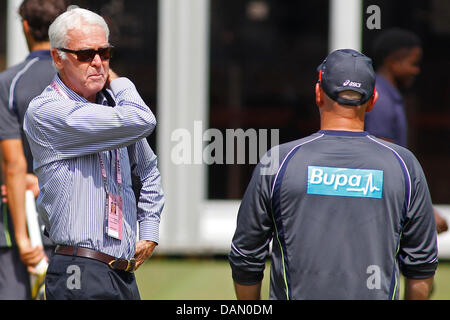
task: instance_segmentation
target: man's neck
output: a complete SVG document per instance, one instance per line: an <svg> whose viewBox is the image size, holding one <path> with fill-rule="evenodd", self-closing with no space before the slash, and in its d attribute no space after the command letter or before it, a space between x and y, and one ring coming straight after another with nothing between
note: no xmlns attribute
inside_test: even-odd
<svg viewBox="0 0 450 320"><path fill-rule="evenodd" d="M77 94L81 97L85 98L87 100L92 103L96 103L97 99L97 92L95 95L88 97L84 96L82 92L73 87L70 83L71 82L67 80L65 75L61 72L59 72L58 75L60 79L64 84L65 86Z"/></svg>
<svg viewBox="0 0 450 320"><path fill-rule="evenodd" d="M329 110L323 109L320 116L321 118L321 130L353 131L354 132L364 131L364 117L365 113L364 110L357 112L356 107L340 106L335 105L334 109Z"/></svg>
<svg viewBox="0 0 450 320"><path fill-rule="evenodd" d="M348 131L359 132L364 131L364 119L348 119L344 117L336 117L333 115L325 114L321 114L321 130L329 130L344 131Z"/></svg>
<svg viewBox="0 0 450 320"><path fill-rule="evenodd" d="M354 126L356 127L350 126L331 125L322 125L320 128L320 130L334 131L342 131L359 132L363 132L364 130L364 128L359 126Z"/></svg>
<svg viewBox="0 0 450 320"><path fill-rule="evenodd" d="M48 42L39 42L33 43L30 47L30 52L41 50L50 50L50 42L46 41Z"/></svg>

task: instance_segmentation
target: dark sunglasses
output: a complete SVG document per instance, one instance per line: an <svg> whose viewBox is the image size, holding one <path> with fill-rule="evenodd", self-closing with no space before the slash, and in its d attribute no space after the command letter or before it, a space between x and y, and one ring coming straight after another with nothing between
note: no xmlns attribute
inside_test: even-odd
<svg viewBox="0 0 450 320"><path fill-rule="evenodd" d="M69 49L65 48L58 48L58 50L69 53L72 53L76 55L79 62L91 62L95 57L98 54L102 61L111 59L112 55L113 47L111 46L109 47L101 48L97 50L92 49L74 50Z"/></svg>

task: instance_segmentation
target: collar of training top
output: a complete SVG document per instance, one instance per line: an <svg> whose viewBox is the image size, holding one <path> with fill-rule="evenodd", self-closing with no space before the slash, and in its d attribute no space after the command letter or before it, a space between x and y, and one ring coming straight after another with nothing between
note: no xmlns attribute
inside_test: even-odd
<svg viewBox="0 0 450 320"><path fill-rule="evenodd" d="M329 135L340 136L357 137L361 137L369 135L369 133L365 131L357 131L331 130L320 130L319 133Z"/></svg>
<svg viewBox="0 0 450 320"><path fill-rule="evenodd" d="M35 50L37 51L33 51L27 56L27 60L36 58L36 57L44 59L51 59L51 55L50 50Z"/></svg>

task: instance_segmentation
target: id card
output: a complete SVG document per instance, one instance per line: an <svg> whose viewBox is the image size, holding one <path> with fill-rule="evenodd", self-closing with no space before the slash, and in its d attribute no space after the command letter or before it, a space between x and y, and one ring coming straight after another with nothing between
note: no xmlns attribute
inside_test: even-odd
<svg viewBox="0 0 450 320"><path fill-rule="evenodd" d="M122 197L118 195L113 194L109 194L108 196L107 229L107 235L118 240L122 240L123 213L123 206Z"/></svg>

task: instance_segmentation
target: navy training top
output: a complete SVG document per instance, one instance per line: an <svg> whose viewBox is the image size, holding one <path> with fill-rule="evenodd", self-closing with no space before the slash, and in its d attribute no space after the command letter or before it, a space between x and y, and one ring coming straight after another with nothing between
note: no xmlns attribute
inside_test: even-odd
<svg viewBox="0 0 450 320"><path fill-rule="evenodd" d="M29 145L23 130L23 122L25 113L31 100L36 96L40 95L44 89L48 86L55 75L56 71L52 64L52 58L49 50L38 50L30 53L24 61L0 73L0 140L18 139L22 141L24 152L27 162L27 169L28 173L33 173L33 159ZM15 240L12 222L6 204L1 203L0 236L0 247L10 247L15 245ZM44 246L52 244L47 237L43 237Z"/></svg>
<svg viewBox="0 0 450 320"><path fill-rule="evenodd" d="M374 137L365 132L320 131L308 137L272 148L256 167L240 206L229 258L234 281L243 284L255 284L262 280L265 261L269 254L272 239L270 299L399 299L399 272L408 278L428 278L434 275L437 264L437 238L431 199L424 174L419 163L411 152L404 148Z"/></svg>

